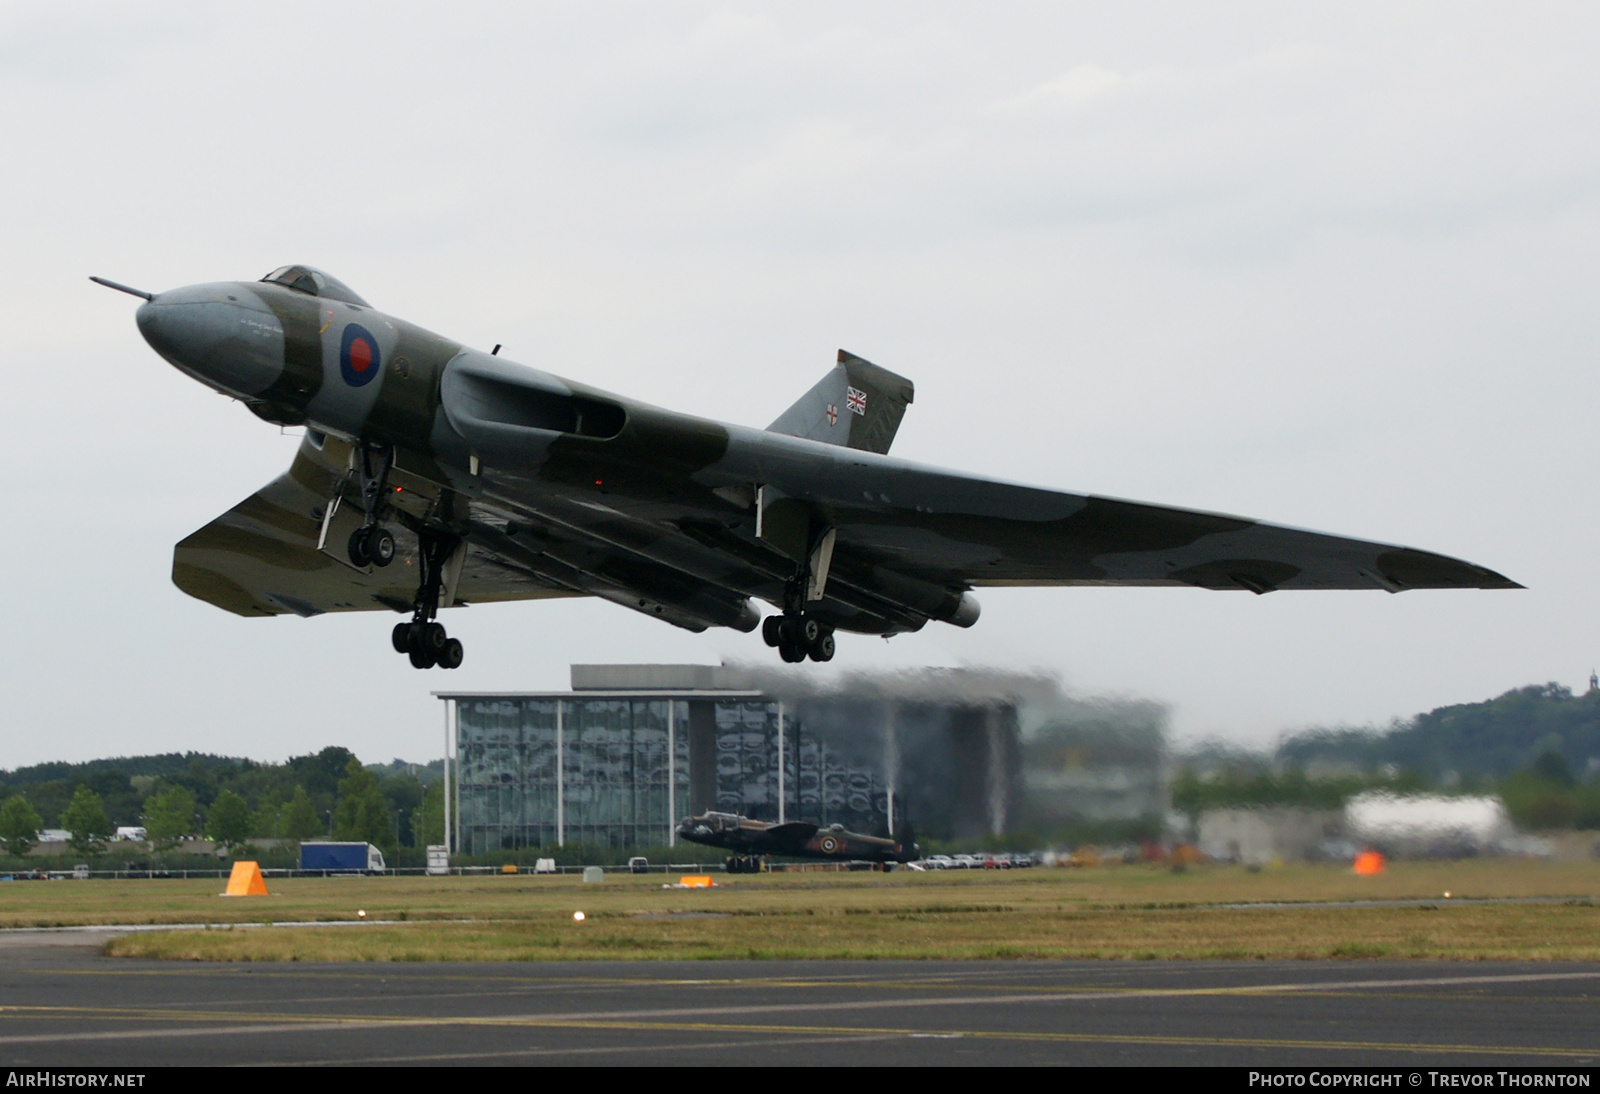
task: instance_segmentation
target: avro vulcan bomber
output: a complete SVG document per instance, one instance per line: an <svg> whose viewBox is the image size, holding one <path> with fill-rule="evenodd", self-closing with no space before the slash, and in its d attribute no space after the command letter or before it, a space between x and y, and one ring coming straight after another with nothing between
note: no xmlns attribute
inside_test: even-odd
<svg viewBox="0 0 1600 1094"><path fill-rule="evenodd" d="M459 666L463 648L436 619L440 609L477 602L591 595L695 632L716 626L756 631L789 662L832 659L837 631L891 636L938 622L969 628L980 616L974 590L986 586L1162 585L1222 590L1516 588L1517 584L1488 569L1428 552L1279 527L1247 519L1010 484L894 459L887 454L914 390L910 381L842 350L833 369L766 429L721 423L648 405L460 344L377 310L339 280L307 266L283 266L258 282L206 283L154 294L94 279L142 298L136 324L150 346L181 372L242 402L267 423L306 428L289 471L176 545L172 580L194 597L246 617L387 609L407 617L393 628L393 646L419 668Z"/></svg>

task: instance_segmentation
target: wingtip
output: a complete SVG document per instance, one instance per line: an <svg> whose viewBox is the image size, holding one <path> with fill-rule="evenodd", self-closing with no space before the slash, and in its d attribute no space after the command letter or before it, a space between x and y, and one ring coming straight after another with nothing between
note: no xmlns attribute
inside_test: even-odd
<svg viewBox="0 0 1600 1094"><path fill-rule="evenodd" d="M1478 587L1482 589L1499 589L1522 590L1527 587L1497 572L1481 566L1475 566L1481 579Z"/></svg>

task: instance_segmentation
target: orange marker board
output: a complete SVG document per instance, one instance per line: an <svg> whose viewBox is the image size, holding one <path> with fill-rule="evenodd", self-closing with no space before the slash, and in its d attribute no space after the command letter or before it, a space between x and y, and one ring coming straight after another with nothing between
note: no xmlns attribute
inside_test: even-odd
<svg viewBox="0 0 1600 1094"><path fill-rule="evenodd" d="M1380 874L1384 871L1385 865L1384 857L1380 852L1368 850L1358 853L1355 857L1353 865L1354 872L1358 875L1368 876Z"/></svg>
<svg viewBox="0 0 1600 1094"><path fill-rule="evenodd" d="M269 895L259 864L254 861L236 861L233 867L224 896L264 896Z"/></svg>

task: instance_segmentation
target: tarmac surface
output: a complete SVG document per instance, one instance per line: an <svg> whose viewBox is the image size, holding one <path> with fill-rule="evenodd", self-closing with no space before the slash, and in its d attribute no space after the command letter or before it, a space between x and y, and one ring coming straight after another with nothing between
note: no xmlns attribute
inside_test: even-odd
<svg viewBox="0 0 1600 1094"><path fill-rule="evenodd" d="M1578 1068L1600 1061L1600 964L1392 962L597 962L490 964L216 964L103 958L99 946L120 931L0 932L0 1066L67 1066L415 1064L836 1065L1128 1064L1373 1066L1402 1069L1442 1066Z"/></svg>

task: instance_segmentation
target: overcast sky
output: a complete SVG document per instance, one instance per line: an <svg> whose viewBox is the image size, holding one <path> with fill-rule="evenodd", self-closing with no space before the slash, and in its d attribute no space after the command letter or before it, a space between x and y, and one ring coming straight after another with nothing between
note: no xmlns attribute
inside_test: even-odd
<svg viewBox="0 0 1600 1094"><path fill-rule="evenodd" d="M884 640L842 635L831 670L879 666L990 665L1054 671L1077 693L1141 695L1170 703L1177 735L1262 742L1298 725L1377 722L1550 679L1581 687L1600 655L1596 301L1600 299L1600 13L1585 4L724 4L304 5L0 3L0 329L4 334L5 627L0 630L0 765L189 749L275 759L338 742L370 760L437 756L443 718L430 690L564 687L570 662L774 660L757 635L689 634L596 600L479 606L447 614L468 655L458 672L417 672L388 648L389 614L244 620L183 595L170 583L171 545L283 471L298 442L166 366L136 334L133 301L88 283L93 273L152 289L259 276L288 261L325 267L385 311L517 360L672 408L760 426L777 415L849 349L916 381L896 455L1012 480L1236 514L1442 552L1498 569L1527 592L1218 593L1199 590L984 590L980 624Z"/></svg>

